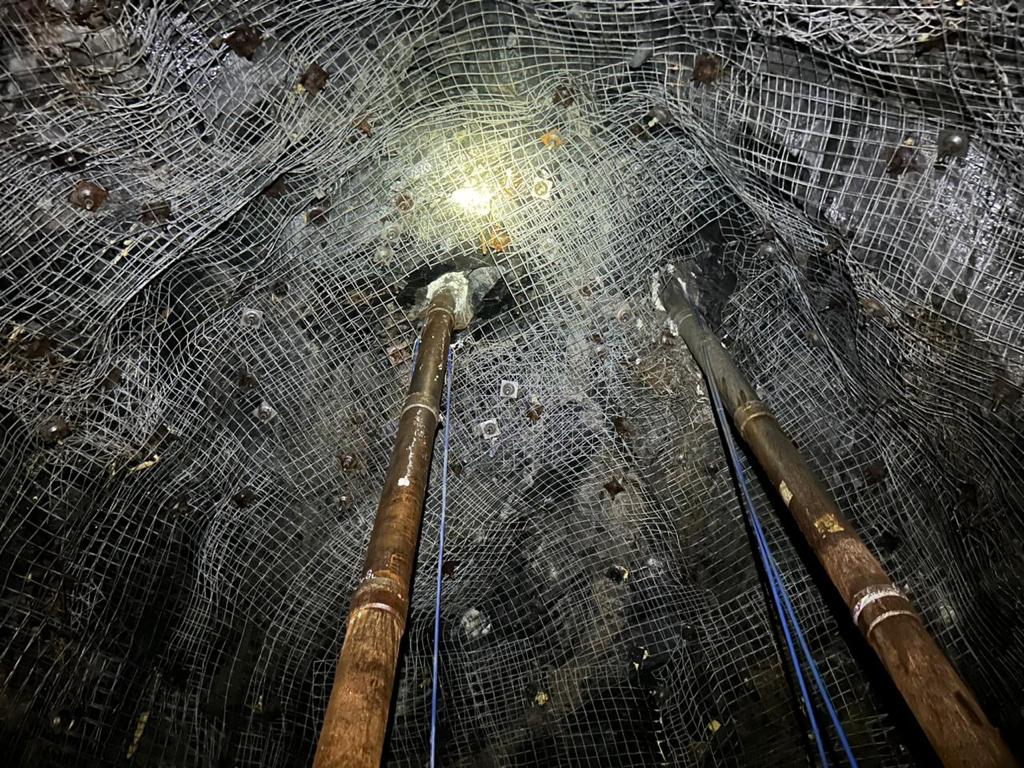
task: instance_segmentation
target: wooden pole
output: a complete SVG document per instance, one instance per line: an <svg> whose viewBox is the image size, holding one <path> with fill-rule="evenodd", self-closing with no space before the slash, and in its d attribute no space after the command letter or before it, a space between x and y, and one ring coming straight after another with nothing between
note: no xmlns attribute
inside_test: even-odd
<svg viewBox="0 0 1024 768"><path fill-rule="evenodd" d="M931 637L908 599L895 585L806 463L712 332L702 325L679 280L671 279L662 290L660 299L706 377L713 381L736 428L757 459L832 582L851 611L852 619L881 661L944 765L968 768L1008 767L1018 765L998 731L988 720L972 692Z"/></svg>
<svg viewBox="0 0 1024 768"><path fill-rule="evenodd" d="M453 326L455 303L449 293L441 292L429 306L412 378L401 417L362 572L363 576L350 604L346 633L314 761L314 768L370 768L380 763L387 726L400 644L405 626L422 513Z"/></svg>

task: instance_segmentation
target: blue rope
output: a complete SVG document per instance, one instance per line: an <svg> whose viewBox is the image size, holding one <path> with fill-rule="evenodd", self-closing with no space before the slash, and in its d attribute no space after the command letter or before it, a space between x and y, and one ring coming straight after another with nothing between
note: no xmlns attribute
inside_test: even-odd
<svg viewBox="0 0 1024 768"><path fill-rule="evenodd" d="M782 627L788 651L801 693L804 705L815 739L815 743L821 764L827 768L829 764L824 748L824 742L814 711L807 685L793 639L795 635L802 655L810 670L816 687L829 715L850 766L856 768L858 764L852 752L845 732L805 638L779 568L773 556L754 504L736 446L724 414L724 408L713 378L710 374L706 378L717 418L741 492L747 517L754 532L759 554L768 579L773 602ZM711 362L708 357L708 370Z"/></svg>
<svg viewBox="0 0 1024 768"><path fill-rule="evenodd" d="M454 357L454 350L450 347L448 351L445 412L444 419L444 436L442 460L442 475L440 509L438 554L436 583L433 648L431 711L430 738L430 767L434 768L436 751L437 717L438 691L441 596L443 562L446 526L447 485L451 418L451 392Z"/></svg>

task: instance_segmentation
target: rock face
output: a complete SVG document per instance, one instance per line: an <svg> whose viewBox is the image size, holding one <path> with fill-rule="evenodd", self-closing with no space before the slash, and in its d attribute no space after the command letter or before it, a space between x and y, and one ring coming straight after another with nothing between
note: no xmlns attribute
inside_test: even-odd
<svg viewBox="0 0 1024 768"><path fill-rule="evenodd" d="M440 760L445 765L792 765L809 751L698 369L652 303L652 276L671 263L706 317L971 683L992 720L1020 748L1024 652L1019 606L1024 498L1024 258L1021 253L1019 29L1001 6L788 9L758 0L719 4L429 2L308 5L265 0L170 6L107 0L7 4L0 12L0 168L4 186L0 270L0 733L13 765L309 765L415 349L417 307L440 274L459 270L478 311L456 343L441 619ZM894 706L881 697L764 493L757 500L807 633L863 764L927 764ZM441 450L429 491L388 764L422 766L428 740ZM466 188L474 205L452 202Z"/></svg>

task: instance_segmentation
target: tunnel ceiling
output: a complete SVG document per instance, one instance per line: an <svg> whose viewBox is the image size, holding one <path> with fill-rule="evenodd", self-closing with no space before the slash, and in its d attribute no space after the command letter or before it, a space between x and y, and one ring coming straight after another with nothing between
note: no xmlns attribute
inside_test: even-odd
<svg viewBox="0 0 1024 768"><path fill-rule="evenodd" d="M0 573L0 739L16 765L301 766L310 763L412 361L415 291L445 267L497 266L503 280L455 348L441 650L440 761L453 766L798 765L811 755L700 373L651 300L665 264L684 277L707 318L976 692L986 712L1020 750L1024 656L1021 523L1024 516L1024 257L1021 250L1021 166L1024 132L1019 9L1003 3L520 2L167 3L55 0L6 4L0 12L0 175L4 187L0 272ZM758 494L771 542L857 755L864 765L926 765L929 753L763 491ZM428 747L438 493L428 494L412 608L386 756L388 765L423 766Z"/></svg>

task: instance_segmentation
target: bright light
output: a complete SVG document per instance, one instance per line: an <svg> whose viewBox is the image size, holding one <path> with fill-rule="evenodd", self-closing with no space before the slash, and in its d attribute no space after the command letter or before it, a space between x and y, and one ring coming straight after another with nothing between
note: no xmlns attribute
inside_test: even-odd
<svg viewBox="0 0 1024 768"><path fill-rule="evenodd" d="M469 213L480 216L489 215L493 194L484 187L465 186L454 191L450 198L451 202L459 206Z"/></svg>

